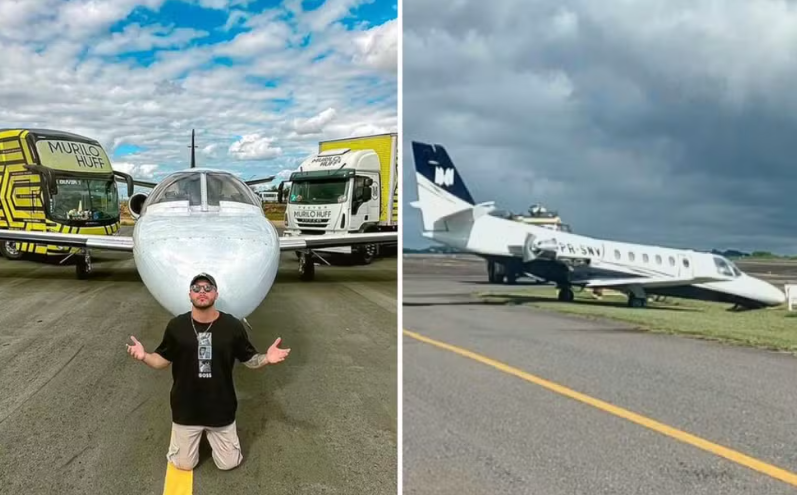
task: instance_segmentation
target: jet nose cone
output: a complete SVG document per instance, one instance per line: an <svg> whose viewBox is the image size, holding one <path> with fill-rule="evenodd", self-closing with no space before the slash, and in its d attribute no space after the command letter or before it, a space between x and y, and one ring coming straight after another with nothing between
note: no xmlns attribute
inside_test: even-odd
<svg viewBox="0 0 797 495"><path fill-rule="evenodd" d="M787 299L785 293L772 285L772 296L773 305L780 305L785 303Z"/></svg>
<svg viewBox="0 0 797 495"><path fill-rule="evenodd" d="M279 240L275 229L255 234L235 235L236 225L230 225L223 232L216 229L208 229L208 225L200 225L193 229L175 232L170 235L147 236L144 242L137 243L134 253L137 268L146 286L155 299L173 316L190 311L192 307L189 293L191 278L200 273L208 273L216 280L218 293L216 308L240 318L248 316L265 298L275 279L279 263Z"/></svg>
<svg viewBox="0 0 797 495"><path fill-rule="evenodd" d="M786 297L785 293L772 284L760 279L756 279L757 283L757 290L768 305L773 306L777 306L786 303Z"/></svg>

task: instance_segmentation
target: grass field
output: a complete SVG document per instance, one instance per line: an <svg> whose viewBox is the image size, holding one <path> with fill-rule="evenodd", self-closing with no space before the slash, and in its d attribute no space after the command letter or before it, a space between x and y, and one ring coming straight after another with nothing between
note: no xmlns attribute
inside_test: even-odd
<svg viewBox="0 0 797 495"><path fill-rule="evenodd" d="M729 312L730 304L705 302L671 298L661 302L648 301L648 308L627 308L627 296L606 291L601 300L596 300L590 291L576 292L576 300L570 304L556 301L556 287L546 286L507 292L480 293L479 296L492 302L527 305L588 318L609 318L632 324L640 329L653 332L684 335L736 344L783 351L797 352L797 311L789 313L785 306L770 309L742 312Z"/></svg>

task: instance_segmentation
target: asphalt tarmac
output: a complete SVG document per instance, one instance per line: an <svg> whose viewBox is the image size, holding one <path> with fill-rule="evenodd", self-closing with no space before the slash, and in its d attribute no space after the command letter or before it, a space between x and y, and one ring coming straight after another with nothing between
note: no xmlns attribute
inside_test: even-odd
<svg viewBox="0 0 797 495"><path fill-rule="evenodd" d="M172 382L170 369L154 371L126 354L125 342L134 334L150 353L160 342L170 315L151 297L136 272L131 254L95 252L95 272L89 281L76 280L73 266L54 266L33 262L0 260L0 480L1 494L162 494L171 424L169 393ZM278 336L292 352L286 362L255 371L239 365L234 372L239 403L237 423L245 461L237 468L226 473L215 468L206 439L200 446L200 463L193 473L193 494L272 493L350 493L395 494L397 489L397 258L380 259L368 266L318 266L314 282L300 282L294 253L284 253L278 279L266 300L248 319L254 330L250 335L259 351L265 352Z"/></svg>
<svg viewBox="0 0 797 495"><path fill-rule="evenodd" d="M621 323L587 320L527 307L486 304L471 295L487 288L484 262L405 255L403 266L404 329L403 352L403 485L405 494L479 493L612 494L794 494L797 486L797 394L791 393L797 370L797 359L787 355L679 337L639 332Z"/></svg>

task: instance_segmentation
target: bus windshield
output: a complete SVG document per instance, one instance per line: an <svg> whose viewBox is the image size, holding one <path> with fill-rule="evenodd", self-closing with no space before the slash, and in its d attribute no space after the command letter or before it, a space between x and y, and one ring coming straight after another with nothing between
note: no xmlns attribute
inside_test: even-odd
<svg viewBox="0 0 797 495"><path fill-rule="evenodd" d="M118 194L116 185L113 179L88 179L64 178L56 178L58 192L50 197L49 211L51 219L55 221L105 221L118 219L120 214Z"/></svg>
<svg viewBox="0 0 797 495"><path fill-rule="evenodd" d="M294 181L290 189L290 198L289 202L293 204L322 204L341 203L346 201L347 193L348 179L327 179L329 180Z"/></svg>

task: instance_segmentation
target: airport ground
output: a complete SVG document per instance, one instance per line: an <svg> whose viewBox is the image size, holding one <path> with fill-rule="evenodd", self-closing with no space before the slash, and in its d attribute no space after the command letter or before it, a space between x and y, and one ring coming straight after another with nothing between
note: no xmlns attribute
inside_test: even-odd
<svg viewBox="0 0 797 495"><path fill-rule="evenodd" d="M127 355L124 343L134 334L150 352L159 344L170 315L151 297L136 272L131 254L95 252L95 272L89 281L76 280L73 266L52 266L33 262L0 260L0 393L0 493L5 494L163 494L171 421L169 403L172 371L151 369ZM397 485L397 339L397 258L380 259L367 266L318 266L314 282L300 282L294 253L284 253L275 285L264 303L249 317L254 345L263 352L279 336L292 351L286 362L256 371L237 365L234 374L239 401L237 422L244 456L243 464L232 471L220 471L214 465L206 439L200 445L200 462L193 474L193 494L272 493L354 493L395 494Z"/></svg>
<svg viewBox="0 0 797 495"><path fill-rule="evenodd" d="M507 286L486 284L485 263L466 257L405 255L403 263L403 482L405 494L482 493L743 494L793 493L797 484L797 394L790 393L797 370L797 358L793 354L638 330L636 324L564 314L554 310L480 297L478 293L507 290ZM768 275L777 285L797 277L797 265L776 263L739 264L745 271Z"/></svg>

